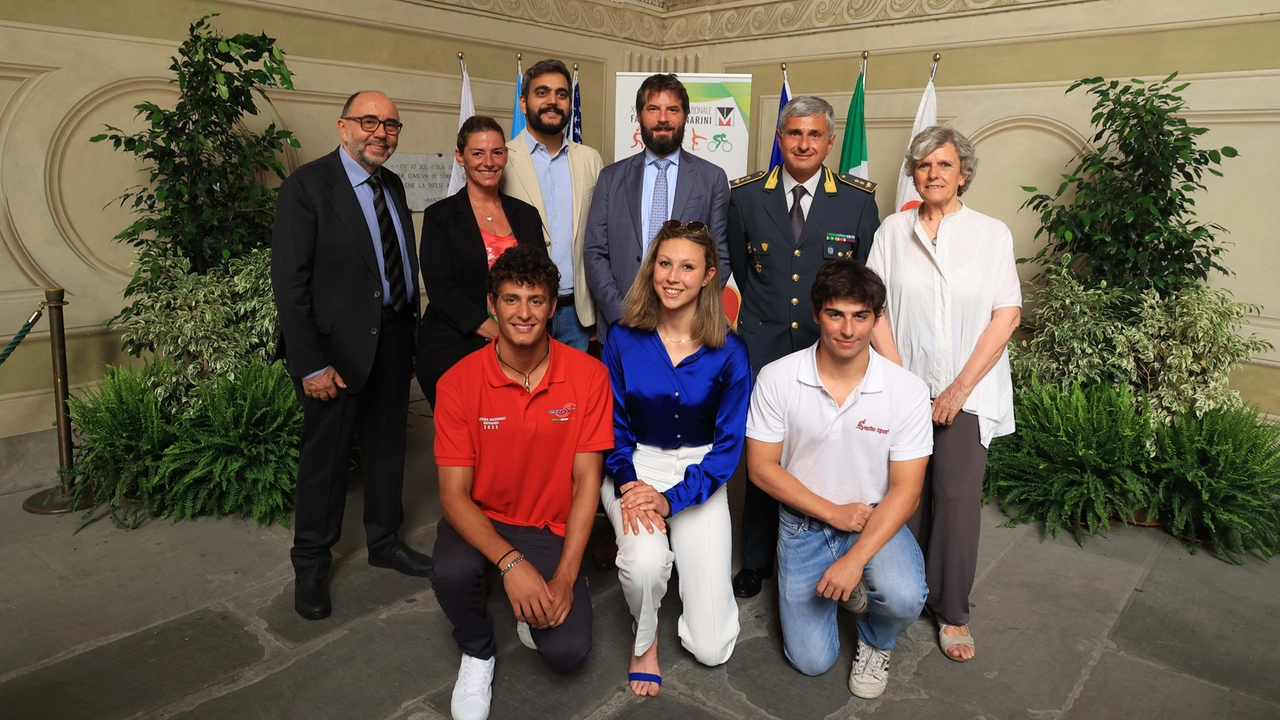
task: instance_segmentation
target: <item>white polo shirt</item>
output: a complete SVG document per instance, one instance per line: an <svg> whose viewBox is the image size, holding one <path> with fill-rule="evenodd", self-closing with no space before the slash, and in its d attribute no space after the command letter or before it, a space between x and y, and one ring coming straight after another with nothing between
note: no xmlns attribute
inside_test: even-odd
<svg viewBox="0 0 1280 720"><path fill-rule="evenodd" d="M910 460L932 455L933 440L930 397L926 382L867 348L871 357L864 378L840 406L821 383L816 365L817 343L766 365L758 375L747 420L746 436L757 441L783 444L781 466L814 493L835 504L878 503L888 491L889 462Z"/></svg>

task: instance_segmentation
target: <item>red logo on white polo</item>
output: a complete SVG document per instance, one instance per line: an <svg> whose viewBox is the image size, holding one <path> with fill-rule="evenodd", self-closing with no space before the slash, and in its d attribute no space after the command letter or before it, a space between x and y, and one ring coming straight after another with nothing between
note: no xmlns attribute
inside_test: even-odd
<svg viewBox="0 0 1280 720"><path fill-rule="evenodd" d="M875 432L879 434L887 434L889 430L875 427L871 425L867 425L865 419L858 421L857 429L866 431Z"/></svg>

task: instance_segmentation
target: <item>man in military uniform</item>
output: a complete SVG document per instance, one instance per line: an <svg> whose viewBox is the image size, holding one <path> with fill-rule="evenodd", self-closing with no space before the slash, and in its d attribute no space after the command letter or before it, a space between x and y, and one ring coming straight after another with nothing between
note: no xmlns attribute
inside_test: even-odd
<svg viewBox="0 0 1280 720"><path fill-rule="evenodd" d="M808 297L817 270L827 261L850 257L865 262L879 221L874 195L875 184L851 175L835 173L823 164L835 141L834 109L828 102L818 97L798 96L781 110L778 137L784 165L732 181L727 234L731 268L743 300L737 330L747 345L754 370L817 342L819 333ZM737 597L753 597L773 572L778 513L777 502L749 481L746 486L741 544L744 564L732 583Z"/></svg>

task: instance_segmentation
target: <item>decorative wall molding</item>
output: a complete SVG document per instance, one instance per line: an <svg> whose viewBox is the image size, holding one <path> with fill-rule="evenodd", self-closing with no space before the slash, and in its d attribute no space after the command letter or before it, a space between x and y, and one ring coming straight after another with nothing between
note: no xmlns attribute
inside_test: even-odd
<svg viewBox="0 0 1280 720"><path fill-rule="evenodd" d="M446 8L583 33L608 39L621 39L662 50L725 41L787 36L831 30L919 21L954 15L1009 11L1028 7L1078 3L1092 0L745 0L721 3L714 0L633 0L623 3L594 0L400 0L407 3Z"/></svg>
<svg viewBox="0 0 1280 720"><path fill-rule="evenodd" d="M22 242L13 221L9 203L9 194L4 191L4 177L0 174L0 248L6 251L21 274L30 284L30 290L12 290L7 293L17 296L4 298L23 301L30 297L44 297L41 288L55 284L32 257ZM20 85L0 110L0 148L7 144L14 118L25 101L40 82L56 69L52 67L0 63L0 79L18 81Z"/></svg>

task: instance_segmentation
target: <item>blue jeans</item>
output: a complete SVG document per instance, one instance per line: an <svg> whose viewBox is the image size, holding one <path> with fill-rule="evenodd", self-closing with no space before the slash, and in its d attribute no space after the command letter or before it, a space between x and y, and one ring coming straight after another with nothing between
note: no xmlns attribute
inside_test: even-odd
<svg viewBox="0 0 1280 720"><path fill-rule="evenodd" d="M552 320L550 333L553 338L576 349L587 352L590 336L588 330L579 323L577 312L573 304L568 304L563 307L558 306Z"/></svg>
<svg viewBox="0 0 1280 720"><path fill-rule="evenodd" d="M779 509L777 555L780 613L785 655L792 665L806 675L815 676L824 673L835 663L840 646L837 622L837 602L817 595L816 587L829 566L847 553L858 539L859 533L842 532L814 519L794 514L784 506ZM877 648L888 650L895 647L897 637L919 617L927 596L923 557L917 542L904 525L867 563L862 578L866 586L869 608L857 621L858 636L862 641Z"/></svg>

